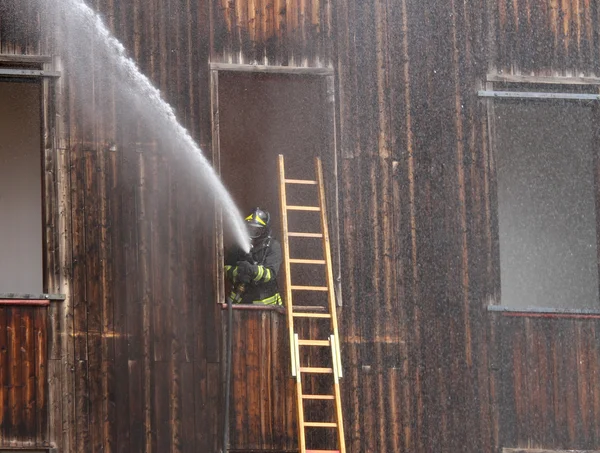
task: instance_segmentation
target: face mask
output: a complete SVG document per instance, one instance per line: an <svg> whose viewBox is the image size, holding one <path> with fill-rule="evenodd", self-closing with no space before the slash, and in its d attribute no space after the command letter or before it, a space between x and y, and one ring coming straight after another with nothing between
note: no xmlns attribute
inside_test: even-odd
<svg viewBox="0 0 600 453"><path fill-rule="evenodd" d="M260 237L264 231L264 227L250 224L247 225L248 236L252 239L256 239Z"/></svg>

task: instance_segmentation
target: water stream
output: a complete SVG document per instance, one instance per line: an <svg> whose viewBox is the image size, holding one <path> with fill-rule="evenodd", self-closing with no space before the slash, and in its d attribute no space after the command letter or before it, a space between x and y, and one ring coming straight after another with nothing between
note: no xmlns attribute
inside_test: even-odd
<svg viewBox="0 0 600 453"><path fill-rule="evenodd" d="M98 78L105 77L110 78L113 84L117 84L117 95L122 96L131 108L131 114L142 119L153 132L164 138L168 138L169 144L184 153L208 192L216 197L217 202L222 209L224 222L231 232L237 244L247 251L251 248L242 217L234 202L213 168L189 133L179 122L172 107L162 98L160 92L140 70L135 62L127 56L125 48L120 41L113 36L99 15L81 0L63 0L64 11L62 17L69 32L68 50L74 53L92 51L77 41L93 40L94 46L93 51L102 62L102 69L91 69ZM73 72L91 70L83 64L77 65L78 55L68 55L70 63L67 69ZM91 75L82 73L78 77L88 77Z"/></svg>

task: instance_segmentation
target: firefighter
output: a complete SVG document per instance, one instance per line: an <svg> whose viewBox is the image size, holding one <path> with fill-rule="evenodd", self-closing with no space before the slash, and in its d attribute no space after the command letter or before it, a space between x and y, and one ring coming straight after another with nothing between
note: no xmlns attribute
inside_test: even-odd
<svg viewBox="0 0 600 453"><path fill-rule="evenodd" d="M246 224L251 243L250 253L246 253L239 249L229 253L225 261L225 270L227 279L232 285L232 290L229 296L234 303L273 305L282 305L282 300L278 290L277 277L282 261L281 244L271 236L270 215L267 211L257 207L245 219Z"/></svg>

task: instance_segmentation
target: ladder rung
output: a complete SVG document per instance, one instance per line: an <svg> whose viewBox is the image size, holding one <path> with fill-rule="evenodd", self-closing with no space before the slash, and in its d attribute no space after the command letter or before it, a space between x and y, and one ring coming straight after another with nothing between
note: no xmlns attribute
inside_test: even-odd
<svg viewBox="0 0 600 453"><path fill-rule="evenodd" d="M293 290L297 290L316 291L328 291L328 287L318 286L304 286L292 285L291 288Z"/></svg>
<svg viewBox="0 0 600 453"><path fill-rule="evenodd" d="M286 210L305 211L320 211L320 207L316 206L302 206L288 205L287 207L286 205Z"/></svg>
<svg viewBox="0 0 600 453"><path fill-rule="evenodd" d="M323 237L322 233L314 233L294 232L288 232L288 236L291 237L297 237L316 238L321 238Z"/></svg>
<svg viewBox="0 0 600 453"><path fill-rule="evenodd" d="M299 184L316 185L317 183L317 181L311 180L307 180L289 179L285 179L285 183L290 184Z"/></svg>
<svg viewBox="0 0 600 453"><path fill-rule="evenodd" d="M337 427L337 423L333 422L305 422L302 424L306 427L318 427L329 428L333 428Z"/></svg>
<svg viewBox="0 0 600 453"><path fill-rule="evenodd" d="M336 396L332 395L302 395L303 400L304 399L313 400L334 400Z"/></svg>
<svg viewBox="0 0 600 453"><path fill-rule="evenodd" d="M295 312L328 312L328 308L323 306L317 306L293 305L292 308Z"/></svg>
<svg viewBox="0 0 600 453"><path fill-rule="evenodd" d="M320 367L300 367L300 372L315 374L330 374L334 373L332 368Z"/></svg>
<svg viewBox="0 0 600 453"><path fill-rule="evenodd" d="M293 313L294 318L295 317L308 318L331 318L331 315L327 313Z"/></svg>
<svg viewBox="0 0 600 453"><path fill-rule="evenodd" d="M326 262L325 260L307 259L302 259L290 258L289 261L290 263L307 264L325 264Z"/></svg>
<svg viewBox="0 0 600 453"><path fill-rule="evenodd" d="M338 450L306 450L306 453L340 453L340 451Z"/></svg>
<svg viewBox="0 0 600 453"><path fill-rule="evenodd" d="M329 346L331 343L327 340L311 340L301 339L297 341L299 345L312 346Z"/></svg>

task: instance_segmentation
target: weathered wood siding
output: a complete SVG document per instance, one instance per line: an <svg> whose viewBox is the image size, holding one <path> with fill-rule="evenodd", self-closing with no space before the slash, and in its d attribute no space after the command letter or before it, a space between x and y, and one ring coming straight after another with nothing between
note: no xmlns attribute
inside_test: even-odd
<svg viewBox="0 0 600 453"><path fill-rule="evenodd" d="M598 319L582 319L547 317L510 316L495 314L491 320L492 342L494 349L490 359L494 397L494 429L499 445L516 448L562 449L575 450L597 450L600 444L600 340L598 330Z"/></svg>
<svg viewBox="0 0 600 453"><path fill-rule="evenodd" d="M37 55L41 54L44 47L44 36L42 32L44 26L49 25L45 14L47 5L43 2L15 0L3 0L0 4L0 54L12 54Z"/></svg>
<svg viewBox="0 0 600 453"><path fill-rule="evenodd" d="M218 419L207 416L209 412L218 410L220 390L218 317L212 296L211 283L199 278L209 267L210 245L201 211L186 209L179 215L165 215L197 197L193 184L181 177L183 169L170 166L167 159L150 146L131 152L123 149L113 153L101 144L74 145L68 153L72 170L70 188L71 217L74 224L69 272L72 276L72 311L66 316L64 329L72 332L73 341L57 339L52 348L53 356L64 367L73 353L73 371L66 375L59 370L55 390L65 392L54 398L62 401L62 411L54 407L52 439L69 451L189 451L215 448ZM61 419L70 429L65 432L59 429ZM74 380L70 390L68 378Z"/></svg>
<svg viewBox="0 0 600 453"><path fill-rule="evenodd" d="M490 292L491 258L485 109L476 94L477 82L486 78L486 2L400 0L392 2L376 1L339 2L336 7L342 170L342 263L345 300L341 313L345 372L343 393L349 451L406 452L494 451L490 428L485 301Z"/></svg>
<svg viewBox="0 0 600 453"><path fill-rule="evenodd" d="M281 66L312 67L331 67L333 61L332 0L327 0L210 0L212 8L211 62Z"/></svg>
<svg viewBox="0 0 600 453"><path fill-rule="evenodd" d="M220 419L211 415L221 411L220 316L213 297L211 236L212 204L174 150L160 149L149 131L120 114L126 110L104 81L74 79L65 73L57 99L60 118L59 161L64 178L59 181L65 207L60 212L69 240L62 251L69 284L69 299L56 317L57 333L51 345L52 377L51 441L63 451L216 451ZM210 130L207 73L197 74L202 62L208 61L206 21L208 4L200 2L124 2L100 1L92 3L143 70L177 111L179 118L199 143L207 143ZM91 123L79 107L92 105L97 114ZM94 65L94 52L90 52L83 64Z"/></svg>
<svg viewBox="0 0 600 453"><path fill-rule="evenodd" d="M233 341L230 422L230 443L232 451L257 451L290 452L298 451L297 438L297 418L295 388L295 381L291 374L291 369L285 313L282 309L278 310L236 307L233 311ZM304 401L305 420L334 420L333 405L331 401ZM307 444L311 449L335 448L336 442L334 434L331 430L314 429L307 432ZM305 366L332 366L325 351L302 347L300 353L300 362ZM327 322L311 320L296 330L302 338L327 338ZM303 379L303 388L306 394L326 394L331 392L331 384L324 386L321 378L305 375Z"/></svg>
<svg viewBox="0 0 600 453"><path fill-rule="evenodd" d="M18 447L44 444L48 436L47 363L47 307L25 307L13 305L0 305L0 447Z"/></svg>
<svg viewBox="0 0 600 453"><path fill-rule="evenodd" d="M73 392L64 392L62 412L53 412L56 421L61 420L70 429L54 431L52 438L67 451L216 451L219 439L221 380L220 347L220 313L213 297L212 202L175 150L158 147L151 132L120 113L128 110L112 94L109 86L86 79L81 86L66 78L63 111L65 159L69 173L68 192L71 260L67 263L72 279L72 308L64 328L73 332L74 341L57 344L57 356L72 347L73 371L65 376L73 381ZM176 110L180 119L197 141L205 144L209 133L207 72L198 75L198 67L208 60L206 27L207 3L198 2L131 2L124 3L96 2L93 6L105 16L107 23L138 64ZM89 124L76 108L83 105L94 105L100 114ZM87 64L94 64L92 53Z"/></svg>
<svg viewBox="0 0 600 453"><path fill-rule="evenodd" d="M230 444L232 449L279 450L296 450L295 381L291 378L289 352L286 322L284 314L274 311L240 310L234 309L231 400L230 423Z"/></svg>
<svg viewBox="0 0 600 453"><path fill-rule="evenodd" d="M37 446L48 446L50 442L50 406L52 402L49 395L48 388L52 366L48 353L51 333L49 318L56 308L24 306L15 305L0 305L0 448L27 448ZM10 0L0 2L0 54L8 58L33 57L52 54L54 38L45 31L52 28L54 16L48 14L48 6L45 2ZM42 117L44 132L41 154L44 168L41 186L47 195L43 207L45 223L44 228L44 287L48 292L59 293L60 272L56 260L57 244L56 219L57 215L55 191L56 185L53 106L49 101L53 96L49 84L42 87L43 102ZM33 67L40 68L39 63L35 63Z"/></svg>
<svg viewBox="0 0 600 453"><path fill-rule="evenodd" d="M532 26L517 33L510 25L527 11L542 8L542 2L371 1L339 3L336 10L340 115L340 150L342 158L342 256L346 297L341 316L346 377L344 381L346 428L350 451L495 451L500 447L527 446L526 439L551 434L553 426L539 426L540 433L524 432L522 437L512 436L511 413L497 404L489 385L490 349L498 346L499 330L509 327L503 324L496 331L496 341L491 341L485 305L496 300L499 289L499 258L497 249L494 173L489 161L486 110L475 92L483 86L489 68L517 73L524 66L537 75L594 75L596 44L586 44L585 38L599 25L595 2L547 2L560 13L561 29L552 28L547 16L528 16ZM556 397L570 402L569 392L588 395L597 392L593 372L575 383L555 376L552 380ZM597 449L597 421L575 414L575 432L587 430L585 447ZM560 346L562 324L551 327L557 360L571 361L569 348ZM566 426L556 426L557 431L545 448L579 448L573 437L557 438ZM503 386L515 385L510 374L511 363L495 361ZM518 405L523 397L538 409L543 403L544 395L519 393L513 397ZM549 375L524 374L519 385L542 385ZM540 341L526 340L531 353L523 358L528 363L544 351ZM508 329L524 342L528 331L517 325ZM588 346L593 337L588 330L580 340ZM577 29L579 41L562 38ZM527 62L532 52L544 53L544 57ZM505 421L493 431L495 416ZM533 413L523 409L518 417L525 418Z"/></svg>
<svg viewBox="0 0 600 453"><path fill-rule="evenodd" d="M53 304L49 312L48 365L48 433L7 425L3 438L10 446L29 438L29 448L50 443L65 452L196 451L217 451L222 402L220 311L215 304L213 288L212 202L175 150L159 149L150 132L121 115L125 110L105 79L95 81L90 68L98 63L92 50L79 61L90 70L88 79L75 79L65 72L56 84L48 83L45 170L47 254L47 291L67 294L65 302ZM107 24L176 110L179 118L204 149L210 149L210 128L208 80L208 3L170 1L90 2L91 7L101 12ZM38 8L46 2L30 1L0 2L1 51L16 54L53 54L58 51L44 42L53 43L58 31L67 39L82 39L62 29L39 37L40 24L55 23L56 8ZM90 105L96 114L92 122L81 107ZM71 56L60 54L67 68Z"/></svg>
<svg viewBox="0 0 600 453"><path fill-rule="evenodd" d="M510 0L497 0L491 3L490 20L493 26L490 36L490 47L491 53L490 63L493 68L506 74L523 74L571 76L600 76L599 34L600 24L598 17L598 5L596 1Z"/></svg>
<svg viewBox="0 0 600 453"><path fill-rule="evenodd" d="M98 0L90 2L171 104L196 141L207 151L211 144L209 62L303 66L334 66L337 72L338 131L344 306L340 311L345 373L343 390L348 452L491 452L530 440L559 448L598 447L597 388L592 380L577 381L577 401L567 395L575 388L564 366L553 379L552 398L565 403L576 424L558 418L541 433L506 421L513 409L519 421L531 414L517 409L521 396L539 409L550 396L520 390L542 382L525 370L552 351L554 363L572 363L572 351L557 340L579 347L589 361L578 365L581 377L594 376L597 338L592 323L552 321L545 327L501 321L491 332L486 307L498 290L498 258L494 243L494 174L490 168L485 104L475 96L490 69L543 75L596 74L598 16L595 2L389 0L330 1ZM160 150L142 126L122 121L120 100L91 78L79 86L66 74L57 85L49 87L47 129L45 165L47 237L47 290L67 293L67 301L50 307L48 326L49 437L12 430L5 435L8 443L27 438L53 442L62 452L218 451L222 410L222 312L214 303L211 204L173 150ZM238 334L252 352L237 351L238 376L233 417L235 447L293 447L293 405L275 406L276 391L288 388L275 377L265 407L248 413L249 392L271 368L260 360L262 349L274 361L273 341L282 334L280 327L253 313ZM2 52L14 54L54 53L53 40L42 25L56 20L33 0L0 1L0 44ZM94 105L100 114L94 122L85 121L76 106ZM490 351L501 345L514 359L500 362ZM500 405L497 391L513 387L520 391ZM276 414L263 409L269 404L286 413L273 425ZM573 406L588 394L586 415ZM498 342L509 338L521 355ZM515 373L515 361L525 364ZM86 65L96 63L92 52Z"/></svg>

